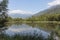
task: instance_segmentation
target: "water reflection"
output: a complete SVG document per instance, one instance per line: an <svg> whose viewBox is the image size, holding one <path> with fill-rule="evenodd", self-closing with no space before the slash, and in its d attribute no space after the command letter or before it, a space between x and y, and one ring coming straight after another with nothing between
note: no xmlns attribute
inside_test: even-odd
<svg viewBox="0 0 60 40"><path fill-rule="evenodd" d="M46 37L50 34L48 32L41 30L38 28L30 26L26 24L20 24L22 25L18 24L20 25L15 24L11 24L13 25L7 26L8 29L3 28L5 29L4 31L1 27L2 31L3 31L5 32L0 32L0 33L4 33L6 35L12 36L16 34L23 35L32 35L30 36L37 34L37 36L42 34L45 38Z"/></svg>
<svg viewBox="0 0 60 40"><path fill-rule="evenodd" d="M45 23L41 24L35 24L37 23L33 24L10 24L4 27L0 28L0 34L5 34L6 35L13 36L17 34L22 35L31 35L31 36L36 34L37 36L42 34L45 38L46 37L51 34L49 33L52 31L53 31L57 33L57 35L60 35L60 24L50 24L52 23L48 24L43 24Z"/></svg>
<svg viewBox="0 0 60 40"><path fill-rule="evenodd" d="M3 27L1 28L0 29L0 36L4 31L5 33L5 30L9 29L7 27Z"/></svg>
<svg viewBox="0 0 60 40"><path fill-rule="evenodd" d="M39 24L33 23L35 24L31 23L33 24L26 24L30 26L36 25L33 27L37 27L47 32L52 32L53 31L55 35L57 32L57 36L59 36L60 38L60 24L54 23L37 23Z"/></svg>

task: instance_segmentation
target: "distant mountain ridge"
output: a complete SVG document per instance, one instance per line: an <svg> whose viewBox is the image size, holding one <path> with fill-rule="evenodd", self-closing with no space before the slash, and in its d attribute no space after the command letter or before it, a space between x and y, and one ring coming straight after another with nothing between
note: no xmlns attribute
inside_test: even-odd
<svg viewBox="0 0 60 40"><path fill-rule="evenodd" d="M60 21L60 5L57 5L53 6L45 10L39 12L34 15L27 20L29 20L42 21Z"/></svg>
<svg viewBox="0 0 60 40"><path fill-rule="evenodd" d="M37 18L37 16L43 15L46 14L52 14L59 13L60 15L60 5L57 5L53 6L45 10L39 12L33 15L31 14L22 14L18 13L12 14L10 14L8 15L14 18L18 18L16 17L21 18L28 18L34 16Z"/></svg>
<svg viewBox="0 0 60 40"><path fill-rule="evenodd" d="M13 18L24 18L22 19L27 18L33 16L30 14L21 14L15 13L17 14L7 14Z"/></svg>
<svg viewBox="0 0 60 40"><path fill-rule="evenodd" d="M53 6L47 9L37 13L34 15L32 16L36 16L44 14L49 14L56 13L60 13L60 5L57 5Z"/></svg>

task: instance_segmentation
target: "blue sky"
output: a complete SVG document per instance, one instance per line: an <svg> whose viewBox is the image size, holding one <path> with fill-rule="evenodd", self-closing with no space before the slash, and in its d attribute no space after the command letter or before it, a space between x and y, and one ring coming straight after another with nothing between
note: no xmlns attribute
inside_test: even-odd
<svg viewBox="0 0 60 40"><path fill-rule="evenodd" d="M9 0L9 4L8 7L10 11L8 12L12 13L16 13L27 14L34 14L45 9L46 9L51 6L55 5L60 4L60 0Z"/></svg>

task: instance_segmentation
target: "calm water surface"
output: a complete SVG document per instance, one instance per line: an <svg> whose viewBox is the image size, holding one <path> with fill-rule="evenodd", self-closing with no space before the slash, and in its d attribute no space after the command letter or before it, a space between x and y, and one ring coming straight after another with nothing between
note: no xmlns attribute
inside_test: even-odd
<svg viewBox="0 0 60 40"><path fill-rule="evenodd" d="M49 34L49 32L47 32L41 29L36 26L35 27L27 25L28 24L17 24L19 25L15 24L11 24L13 25L10 25L6 27L0 28L0 34L3 33L7 35L12 36L16 34L22 35L26 36L24 35L33 35L37 34L37 36L41 35L41 34L45 37L47 37Z"/></svg>

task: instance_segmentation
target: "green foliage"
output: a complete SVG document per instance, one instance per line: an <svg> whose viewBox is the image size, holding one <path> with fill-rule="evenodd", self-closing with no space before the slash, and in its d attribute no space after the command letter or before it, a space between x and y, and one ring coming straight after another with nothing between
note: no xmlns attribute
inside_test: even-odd
<svg viewBox="0 0 60 40"><path fill-rule="evenodd" d="M30 18L29 18L26 20L33 21L31 20L36 21L60 21L60 14L58 13L54 13L52 14L45 14L38 16L34 16Z"/></svg>
<svg viewBox="0 0 60 40"><path fill-rule="evenodd" d="M23 19L21 18L13 18L14 21L23 21Z"/></svg>
<svg viewBox="0 0 60 40"><path fill-rule="evenodd" d="M4 24L7 20L8 16L7 12L7 8L8 0L3 0L0 4L0 24Z"/></svg>

